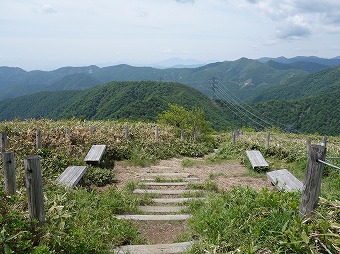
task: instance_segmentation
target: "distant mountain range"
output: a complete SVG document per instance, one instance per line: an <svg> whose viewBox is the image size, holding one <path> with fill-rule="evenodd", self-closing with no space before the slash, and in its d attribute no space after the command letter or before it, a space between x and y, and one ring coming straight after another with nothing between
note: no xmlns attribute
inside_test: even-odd
<svg viewBox="0 0 340 254"><path fill-rule="evenodd" d="M266 88L275 86L283 82L292 77L298 77L308 75L307 71L296 68L273 68L269 64L265 64L255 60L242 58L236 61L227 61L214 63L194 68L176 68L160 69L149 67L135 67L123 64L114 66L100 68L94 65L85 67L65 67L52 71L33 71L27 72L19 68L7 67L0 67L0 88L3 92L0 95L0 100L43 91L80 90L101 84L105 84L111 81L138 81L145 80L171 82L178 82L195 88L212 97L212 78L217 78L219 85L228 89L243 99L261 94Z"/></svg>
<svg viewBox="0 0 340 254"><path fill-rule="evenodd" d="M340 56L328 59L329 58L321 58L314 56L299 56L291 58L287 58L282 56L281 57L273 58L264 57L257 60L263 63L265 63L271 60L276 62L286 64L290 64L298 62L314 63L324 65L331 67L337 66L340 65Z"/></svg>

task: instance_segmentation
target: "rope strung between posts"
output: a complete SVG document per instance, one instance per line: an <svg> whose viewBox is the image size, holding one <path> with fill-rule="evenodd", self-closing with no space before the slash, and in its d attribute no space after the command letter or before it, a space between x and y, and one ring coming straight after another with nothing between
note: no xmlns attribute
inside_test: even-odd
<svg viewBox="0 0 340 254"><path fill-rule="evenodd" d="M340 170L340 167L338 167L332 164L326 162L319 159L316 161L318 162L329 166Z"/></svg>

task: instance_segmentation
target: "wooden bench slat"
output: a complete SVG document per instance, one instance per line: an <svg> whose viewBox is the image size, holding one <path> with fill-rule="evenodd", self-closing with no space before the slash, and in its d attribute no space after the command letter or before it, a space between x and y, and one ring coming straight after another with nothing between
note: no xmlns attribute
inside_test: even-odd
<svg viewBox="0 0 340 254"><path fill-rule="evenodd" d="M262 155L260 151L256 150L250 150L246 151L247 156L253 168L254 169L259 167L263 167L265 168L269 167L268 163L267 162Z"/></svg>
<svg viewBox="0 0 340 254"><path fill-rule="evenodd" d="M84 160L87 163L94 163L99 164L102 157L105 151L106 147L106 145L93 145L86 156Z"/></svg>
<svg viewBox="0 0 340 254"><path fill-rule="evenodd" d="M270 172L267 173L267 176L270 181L275 185L278 190L284 190L289 192L292 191L297 191L302 190L303 186L303 183L299 180L287 170L285 169L281 169L283 170L278 170Z"/></svg>
<svg viewBox="0 0 340 254"><path fill-rule="evenodd" d="M80 180L85 173L86 171L86 166L68 166L65 171L58 177L57 181L61 184L67 187L74 187Z"/></svg>

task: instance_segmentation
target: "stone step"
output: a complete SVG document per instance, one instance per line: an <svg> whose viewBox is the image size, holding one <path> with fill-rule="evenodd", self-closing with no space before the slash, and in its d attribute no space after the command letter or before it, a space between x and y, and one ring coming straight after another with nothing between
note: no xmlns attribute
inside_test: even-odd
<svg viewBox="0 0 340 254"><path fill-rule="evenodd" d="M178 180L185 182L198 181L200 181L200 178L192 176L181 177L177 178L172 177L171 179L165 178L162 177L164 176L158 175L158 177L162 178L163 179L165 180L163 181L170 181L175 179ZM155 181L157 177L156 175L156 177L150 178L142 178L141 180L142 182Z"/></svg>
<svg viewBox="0 0 340 254"><path fill-rule="evenodd" d="M199 190L170 190L172 189L167 190L163 190L145 189L136 189L132 192L135 194L152 194L169 195L181 195L185 193L195 193L199 192L202 193L205 191Z"/></svg>
<svg viewBox="0 0 340 254"><path fill-rule="evenodd" d="M142 182L143 185L148 186L187 186L188 184L188 182Z"/></svg>
<svg viewBox="0 0 340 254"><path fill-rule="evenodd" d="M119 219L137 220L150 221L170 221L181 220L185 220L191 217L191 215L187 214L178 214L174 215L117 215L116 218Z"/></svg>
<svg viewBox="0 0 340 254"><path fill-rule="evenodd" d="M165 244L147 245L130 245L119 247L120 248L114 250L114 254L128 254L126 253L133 254L180 254L185 252L190 249L190 248L193 244L193 242L182 242L180 243Z"/></svg>
<svg viewBox="0 0 340 254"><path fill-rule="evenodd" d="M203 200L206 198L197 198L191 197L193 198L155 198L151 200L156 203L168 204L181 203L190 201L195 200Z"/></svg>
<svg viewBox="0 0 340 254"><path fill-rule="evenodd" d="M156 172L152 172L148 173L143 173L143 176L158 178L163 178L167 179L168 178L172 179L177 178L186 178L190 177L190 173L170 172L162 172L154 173Z"/></svg>
<svg viewBox="0 0 340 254"><path fill-rule="evenodd" d="M143 211L143 212L156 213L164 213L179 212L188 208L185 206L139 206L139 209Z"/></svg>

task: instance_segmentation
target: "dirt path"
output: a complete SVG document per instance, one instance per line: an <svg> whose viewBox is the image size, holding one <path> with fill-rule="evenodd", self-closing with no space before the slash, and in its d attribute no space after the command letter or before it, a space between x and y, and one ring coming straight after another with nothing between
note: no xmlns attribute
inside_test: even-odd
<svg viewBox="0 0 340 254"><path fill-rule="evenodd" d="M185 176L195 176L199 178L201 182L203 182L209 179L213 179L218 185L219 189L228 189L234 186L240 185L243 186L248 186L256 189L260 189L264 187L271 187L270 183L263 177L253 177L247 176L247 170L244 166L237 162L225 162L221 164L211 165L207 165L202 158L190 159L194 165L189 167L182 167L182 161L187 159L172 158L172 159L162 161L157 165L147 167L125 166L121 164L117 164L115 167L115 172L118 183L118 187L121 187L128 182L135 181L139 181L142 179L151 179L158 175L162 176L162 174L168 178L170 176L164 174L171 173L173 173L173 178L176 178L176 173L178 177Z"/></svg>
<svg viewBox="0 0 340 254"><path fill-rule="evenodd" d="M115 171L117 183L119 188L123 186L128 182L137 182L143 179L153 179L156 177L167 179L189 177L195 177L199 178L199 182L203 182L207 180L211 180L215 182L220 190L225 190L237 185L244 186L248 186L257 189L265 187L271 188L271 184L267 181L265 177L252 177L247 175L247 170L244 166L237 162L225 162L221 164L211 165L207 165L202 158L192 159L183 159L173 158L171 159L162 161L157 165L146 167L127 166L122 163L115 166ZM160 222L154 221L142 222L138 221L134 223L137 227L142 235L146 238L148 244L167 243L171 243L175 241L189 229L186 221L180 222ZM191 167L182 167L182 160L189 161Z"/></svg>

